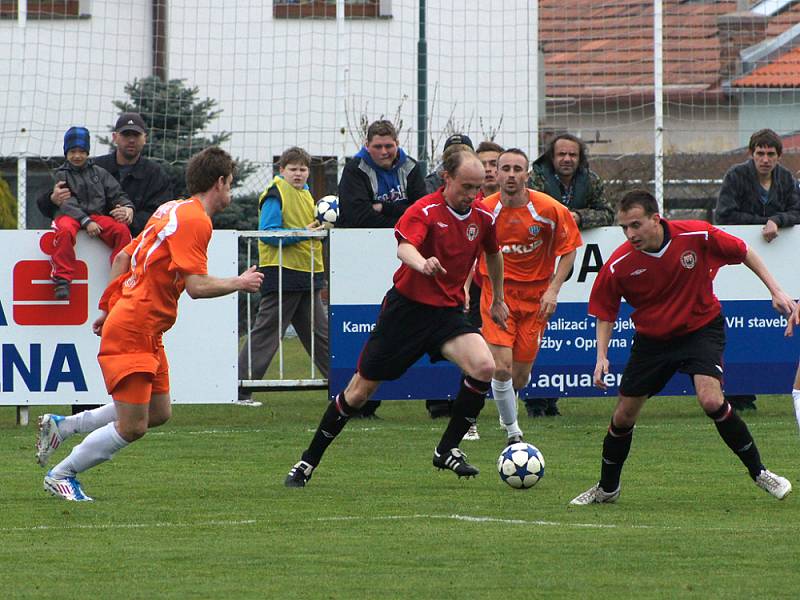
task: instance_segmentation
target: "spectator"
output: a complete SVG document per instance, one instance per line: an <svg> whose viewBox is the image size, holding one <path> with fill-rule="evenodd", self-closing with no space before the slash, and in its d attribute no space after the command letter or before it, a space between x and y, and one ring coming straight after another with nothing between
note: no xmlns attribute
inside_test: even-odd
<svg viewBox="0 0 800 600"><path fill-rule="evenodd" d="M580 230L613 225L614 211L606 197L602 179L589 168L586 145L580 138L566 133L558 135L551 140L543 154L533 163L529 187L548 194L568 207ZM557 398L530 398L524 400L528 417L560 416L557 404Z"/></svg>
<svg viewBox="0 0 800 600"><path fill-rule="evenodd" d="M782 151L782 143L778 134L769 129L762 129L752 134L748 147L750 158L746 161L730 168L724 177L715 212L715 223L725 225L762 224L762 236L768 244L778 236L779 228L795 226L800 220L800 193L795 179L789 170L779 164ZM725 395L726 400L737 410L756 410L756 396L751 394L743 395Z"/></svg>
<svg viewBox="0 0 800 600"><path fill-rule="evenodd" d="M51 260L53 265L52 276L55 288L55 299L66 300L70 295L70 286L75 273L76 259L74 247L78 231L83 228L92 239L98 237L112 249L111 260L132 240L127 224L133 219L133 206L115 179L104 169L95 165L89 158L90 142L90 132L84 127L72 127L65 133L63 146L66 162L56 171L56 178L69 195L55 211L53 225L55 232L55 242ZM111 216L115 210L118 217Z"/></svg>
<svg viewBox="0 0 800 600"><path fill-rule="evenodd" d="M433 193L445 184L442 176L444 155L450 148L456 147L459 149L465 149L474 150L473 144L470 138L464 134L454 134L447 138L444 144L442 152L442 159L433 171L427 175L424 180L427 194Z"/></svg>
<svg viewBox="0 0 800 600"><path fill-rule="evenodd" d="M328 376L329 363L328 340L328 315L321 299L321 291L324 286L324 269L321 240L315 238L297 237L285 238L265 237L259 239L259 265L264 278L261 290L262 294L256 319L250 334L250 350L245 344L239 355L239 379L261 379L266 371L288 326L292 324L307 352L311 355L312 333L314 337L314 361L324 377ZM317 229L323 227L315 219L315 203L307 184L311 163L311 156L302 148L292 147L283 152L279 161L279 173L259 198L259 229L265 231L285 229ZM252 392L240 387L237 404L260 407L260 402L252 400ZM314 272L313 286L310 280L312 257ZM279 275L282 283L282 294L279 295ZM312 332L311 315L312 309L314 315ZM279 318L283 328L279 332Z"/></svg>
<svg viewBox="0 0 800 600"><path fill-rule="evenodd" d="M142 231L146 222L158 206L173 199L173 189L172 184L166 172L158 163L142 156L142 152L147 140L147 129L144 121L138 113L127 112L121 114L117 120L111 140L115 147L111 153L92 159L95 165L107 170L119 183L133 205L134 209L133 219L129 224L131 235L135 237ZM51 193L46 192L37 199L37 204L41 212L48 218L52 219L61 204L69 198L70 193L63 182L57 181ZM72 410L74 414L83 410L90 410L97 407L86 405L73 405ZM122 217L121 211L115 208L111 212L111 216L118 220Z"/></svg>
<svg viewBox="0 0 800 600"><path fill-rule="evenodd" d="M391 121L379 120L369 125L365 146L348 162L343 171L338 190L340 205L340 213L337 226L347 228L388 228L394 226L407 207L425 194L424 176L421 167L398 146L397 132Z"/></svg>
<svg viewBox="0 0 800 600"><path fill-rule="evenodd" d="M345 165L338 188L340 214L337 223L338 228L392 228L408 207L426 194L423 171L419 164L399 147L397 131L391 121L379 120L369 124L365 146ZM360 410L359 417L373 418L380 401L370 401Z"/></svg>
<svg viewBox="0 0 800 600"><path fill-rule="evenodd" d="M147 140L147 129L143 119L138 113L122 113L117 121L111 138L115 148L110 153L93 159L94 164L106 170L117 180L135 208L133 220L129 225L132 237L138 235L149 218L158 206L173 199L173 191L172 184L165 170L156 162L141 155ZM61 182L56 182L52 192L41 195L36 201L41 212L48 218L52 218L57 208L69 197L69 193Z"/></svg>

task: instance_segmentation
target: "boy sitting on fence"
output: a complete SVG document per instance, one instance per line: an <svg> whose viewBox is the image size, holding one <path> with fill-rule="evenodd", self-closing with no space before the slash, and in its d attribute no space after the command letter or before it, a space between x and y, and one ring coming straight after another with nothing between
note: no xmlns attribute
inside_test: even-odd
<svg viewBox="0 0 800 600"><path fill-rule="evenodd" d="M90 133L85 127L70 127L64 137L64 153L67 161L56 171L56 179L65 183L73 195L60 206L54 215L55 247L50 260L53 264L52 277L55 287L55 297L60 300L69 299L70 285L74 276L76 259L74 247L78 231L83 228L91 238L98 237L112 249L111 260L132 240L128 225L133 219L133 205L112 175L89 159ZM110 216L110 212L115 206L127 209L120 221Z"/></svg>

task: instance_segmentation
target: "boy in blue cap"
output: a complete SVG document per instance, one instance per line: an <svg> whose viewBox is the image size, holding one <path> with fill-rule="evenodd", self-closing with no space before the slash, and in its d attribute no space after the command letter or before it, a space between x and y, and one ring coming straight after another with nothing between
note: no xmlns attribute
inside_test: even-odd
<svg viewBox="0 0 800 600"><path fill-rule="evenodd" d="M81 127L70 127L64 135L64 153L67 161L56 171L56 179L65 182L73 195L59 207L53 218L53 227L55 231L55 246L51 259L53 265L52 276L55 287L55 298L61 300L69 299L70 285L74 275L76 259L74 247L78 231L83 228L91 238L98 237L112 249L111 260L131 241L130 231L127 225L133 220L133 205L112 175L89 160L90 136L88 129ZM117 218L110 217L110 211L117 207L124 207L124 213Z"/></svg>

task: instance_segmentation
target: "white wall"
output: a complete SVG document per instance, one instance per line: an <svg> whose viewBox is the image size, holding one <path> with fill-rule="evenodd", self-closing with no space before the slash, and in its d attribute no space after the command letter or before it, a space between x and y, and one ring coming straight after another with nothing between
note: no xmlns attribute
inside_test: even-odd
<svg viewBox="0 0 800 600"><path fill-rule="evenodd" d="M30 20L21 28L16 21L0 20L0 155L11 156L23 153L48 156L62 154L63 134L70 125L88 126L94 141L98 135L107 135L118 114L111 101L124 98L124 84L134 78L150 75L151 37L150 1L145 0L130 0L126 2L91 2L92 18L60 20ZM96 153L104 149L97 143L92 150Z"/></svg>

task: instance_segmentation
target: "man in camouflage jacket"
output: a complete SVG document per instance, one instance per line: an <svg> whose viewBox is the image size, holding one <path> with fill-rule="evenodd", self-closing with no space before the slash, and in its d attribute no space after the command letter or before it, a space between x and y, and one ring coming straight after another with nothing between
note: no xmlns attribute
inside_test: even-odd
<svg viewBox="0 0 800 600"><path fill-rule="evenodd" d="M552 139L545 151L533 164L528 187L545 193L556 199L569 208L573 217L581 230L612 225L614 218L614 210L605 196L603 180L589 169L585 143L577 137L569 134L561 134ZM558 416L557 398L524 398L528 416L534 417L547 416Z"/></svg>

